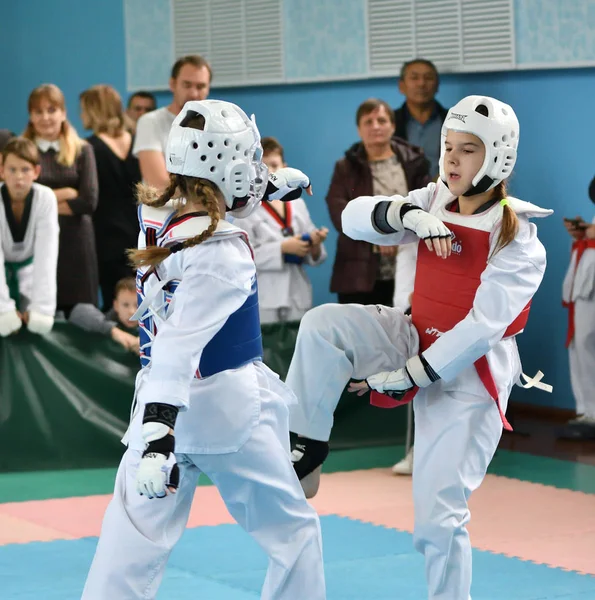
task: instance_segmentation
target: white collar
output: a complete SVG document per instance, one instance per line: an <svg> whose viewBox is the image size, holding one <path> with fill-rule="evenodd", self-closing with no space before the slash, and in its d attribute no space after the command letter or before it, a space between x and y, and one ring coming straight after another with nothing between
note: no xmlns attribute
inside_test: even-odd
<svg viewBox="0 0 595 600"><path fill-rule="evenodd" d="M53 148L56 152L60 152L60 140L50 141L40 138L36 138L36 143L40 151L46 153L49 149Z"/></svg>

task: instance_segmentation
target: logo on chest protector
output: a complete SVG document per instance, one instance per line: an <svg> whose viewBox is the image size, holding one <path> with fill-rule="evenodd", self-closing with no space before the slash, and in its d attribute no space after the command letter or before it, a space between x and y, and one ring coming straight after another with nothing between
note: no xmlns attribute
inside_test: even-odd
<svg viewBox="0 0 595 600"><path fill-rule="evenodd" d="M444 332L442 332L433 327L430 327L426 329L425 333L428 335L432 335L436 337L440 337L442 336Z"/></svg>
<svg viewBox="0 0 595 600"><path fill-rule="evenodd" d="M461 255L463 248L462 243L458 240L456 238L452 240L451 245L451 249L452 253L457 255Z"/></svg>

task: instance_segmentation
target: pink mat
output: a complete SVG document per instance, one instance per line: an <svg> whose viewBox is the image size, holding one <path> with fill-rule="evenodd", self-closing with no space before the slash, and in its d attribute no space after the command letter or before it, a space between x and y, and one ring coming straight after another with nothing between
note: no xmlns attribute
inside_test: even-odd
<svg viewBox="0 0 595 600"><path fill-rule="evenodd" d="M492 475L488 475L482 487L471 497L472 520L469 527L474 548L595 575L593 552L595 548L595 496ZM333 514L410 532L413 528L413 509L410 478L393 476L387 468L324 475L319 494L312 503L321 515ZM0 504L0 545L85 537L99 535L102 518L110 495L66 499ZM195 495L188 526L195 527L233 522L215 487L199 487Z"/></svg>
<svg viewBox="0 0 595 600"><path fill-rule="evenodd" d="M483 484L473 495L470 502L471 518L469 529L474 548L589 574L595 575L595 562L592 557L595 546L595 495L591 495L488 474ZM414 517L410 478L395 477L387 468L347 473L337 473L326 475L314 503L320 514L336 514L391 528L412 532Z"/></svg>

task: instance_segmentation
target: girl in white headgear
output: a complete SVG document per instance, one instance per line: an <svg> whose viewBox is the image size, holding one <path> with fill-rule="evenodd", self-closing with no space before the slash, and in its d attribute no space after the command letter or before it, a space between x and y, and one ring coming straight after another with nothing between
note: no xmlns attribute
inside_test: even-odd
<svg viewBox="0 0 595 600"><path fill-rule="evenodd" d="M471 594L471 546L466 526L469 520L468 497L482 482L504 427L510 428L504 415L510 392L522 373L515 337L524 329L532 298L541 283L546 265L546 252L529 217L545 217L553 212L506 195L505 183L516 161L520 124L511 107L493 98L469 95L449 111L442 130L440 180L404 197L361 197L349 203L342 215L343 230L349 237L381 245L403 244L420 237L410 321L394 308L328 305L314 309L303 318L287 382L300 400L292 409L290 427L299 437L293 451L295 466L307 493L317 491L320 464L327 453L333 411L349 378L365 380L351 384L350 390L361 395L372 388L372 404L388 407L414 400L416 427L413 475L415 515L414 544L425 557L430 600L467 600ZM534 380L529 385L552 389Z"/></svg>
<svg viewBox="0 0 595 600"><path fill-rule="evenodd" d="M270 600L304 598L322 600L326 597L319 520L313 508L307 503L289 457L288 406L296 400L292 392L263 364L254 258L244 231L223 219L227 210L234 216L245 216L263 199L294 199L311 186L306 175L294 169L282 169L269 182L256 124L236 105L214 100L188 102L172 124L165 160L171 176L170 187L160 196L141 188L139 215L141 227L139 249L130 253L137 266L142 369L137 377L133 417L124 441L128 446L117 473L114 496L106 512L96 553L83 594L83 600L155 598L170 552L185 529L199 475L204 472L217 487L231 514L271 557L261 597ZM178 189L183 198L173 200Z"/></svg>

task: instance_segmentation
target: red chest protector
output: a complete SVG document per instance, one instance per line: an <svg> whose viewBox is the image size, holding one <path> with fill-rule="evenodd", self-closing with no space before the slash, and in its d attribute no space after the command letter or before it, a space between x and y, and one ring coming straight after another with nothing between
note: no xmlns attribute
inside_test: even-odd
<svg viewBox="0 0 595 600"><path fill-rule="evenodd" d="M587 248L595 248L595 239L584 239L576 240L572 246L571 252L576 251L577 255L576 257L575 268L573 277L575 276L582 256ZM575 304L572 300L568 302L563 302L564 307L568 308L568 322L567 337L565 346L568 348L574 336L575 330Z"/></svg>
<svg viewBox="0 0 595 600"><path fill-rule="evenodd" d="M419 245L411 312L412 320L418 332L420 340L420 352L426 351L443 333L452 329L467 316L473 307L473 302L489 257L491 227L488 231L449 222L447 212L439 216L454 234L451 256L444 260L427 249L425 242L420 241ZM497 388L485 355L475 362L475 367L482 383L497 405L505 429L512 430L500 407ZM408 403L412 401L419 388L413 388L400 401L373 391L371 397L371 403L376 406L388 408ZM505 332L504 338L519 334L526 325L530 307L530 302ZM498 210L498 205L488 211ZM498 220L493 218L494 227Z"/></svg>
<svg viewBox="0 0 595 600"><path fill-rule="evenodd" d="M470 228L444 221L455 236L452 245L452 254L446 261L428 250L425 243L420 242L419 246L415 284L412 301L412 319L420 337L420 350L424 352L443 333L451 329L466 317L473 307L475 296L481 281L481 276L486 267L490 250L490 232ZM505 332L504 338L518 334L523 330L527 322L530 306L530 302ZM492 394L487 384L486 389Z"/></svg>

